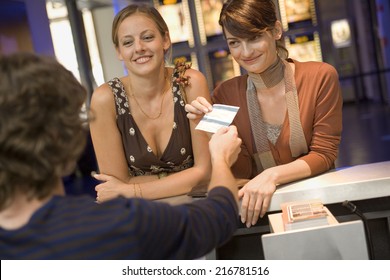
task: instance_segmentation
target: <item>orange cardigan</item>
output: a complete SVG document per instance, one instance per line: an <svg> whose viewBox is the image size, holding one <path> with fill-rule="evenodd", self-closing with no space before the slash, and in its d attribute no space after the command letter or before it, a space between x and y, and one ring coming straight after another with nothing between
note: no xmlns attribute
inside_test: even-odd
<svg viewBox="0 0 390 280"><path fill-rule="evenodd" d="M295 63L295 79L299 101L300 117L309 153L298 157L306 162L310 167L312 176L322 173L334 167L334 163L337 158L342 129L342 97L337 72L333 66L322 62L299 62L295 60L288 60ZM216 103L239 106L240 108L233 122L237 127L239 135L242 139L242 150L237 161L232 168L234 175L238 178L252 178L257 175L256 166L252 156L255 152L255 146L250 123L246 97L247 75L242 75L223 82L213 92L212 101ZM289 138L290 132L287 112L281 132L275 146L269 142L270 148L277 165L289 163L295 160L291 155L289 144Z"/></svg>

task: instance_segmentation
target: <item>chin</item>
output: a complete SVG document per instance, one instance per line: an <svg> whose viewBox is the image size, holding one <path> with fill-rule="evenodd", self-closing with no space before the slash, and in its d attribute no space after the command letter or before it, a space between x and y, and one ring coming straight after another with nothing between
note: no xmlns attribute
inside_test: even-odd
<svg viewBox="0 0 390 280"><path fill-rule="evenodd" d="M258 73L260 73L264 71L264 67L254 66L256 65L252 65L250 66L242 66L247 72Z"/></svg>

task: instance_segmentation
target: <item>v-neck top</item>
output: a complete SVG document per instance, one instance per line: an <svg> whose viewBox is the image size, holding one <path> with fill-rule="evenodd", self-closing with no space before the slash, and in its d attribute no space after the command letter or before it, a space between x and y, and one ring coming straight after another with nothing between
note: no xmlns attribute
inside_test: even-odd
<svg viewBox="0 0 390 280"><path fill-rule="evenodd" d="M194 162L191 137L190 125L184 108L185 104L180 88L176 80L179 73L175 68L172 75L172 93L174 105L174 120L172 124L172 132L167 146L160 158L157 157L143 136L131 113L128 97L124 86L119 78L114 78L108 82L115 98L116 118L116 123L121 134L123 146L125 153L130 176L150 175L157 174L161 172L166 172L170 173L184 170L193 166Z"/></svg>

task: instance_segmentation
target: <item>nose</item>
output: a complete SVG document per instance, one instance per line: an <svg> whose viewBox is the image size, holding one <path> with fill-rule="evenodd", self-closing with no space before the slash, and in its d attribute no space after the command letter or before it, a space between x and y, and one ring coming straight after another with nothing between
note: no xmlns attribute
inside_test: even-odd
<svg viewBox="0 0 390 280"><path fill-rule="evenodd" d="M242 44L242 53L241 51L242 56L247 57L251 57L252 53L253 53L253 49L249 43L244 41L244 42L240 43Z"/></svg>
<svg viewBox="0 0 390 280"><path fill-rule="evenodd" d="M142 40L138 39L137 41L136 39L134 43L135 47L135 51L138 52L143 52L145 48L144 43Z"/></svg>

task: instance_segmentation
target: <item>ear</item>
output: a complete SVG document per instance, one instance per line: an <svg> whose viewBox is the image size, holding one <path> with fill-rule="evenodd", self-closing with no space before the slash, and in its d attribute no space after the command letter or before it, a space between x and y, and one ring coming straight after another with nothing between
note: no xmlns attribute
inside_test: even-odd
<svg viewBox="0 0 390 280"><path fill-rule="evenodd" d="M278 19L275 23L274 30L274 36L275 40L277 40L281 39L282 35L282 25L280 21Z"/></svg>
<svg viewBox="0 0 390 280"><path fill-rule="evenodd" d="M115 47L116 52L117 56L120 61L123 61L123 58L119 49L119 47Z"/></svg>
<svg viewBox="0 0 390 280"><path fill-rule="evenodd" d="M169 32L167 31L164 36L163 41L163 48L165 51L165 52L170 48L171 44L170 35L169 37Z"/></svg>

